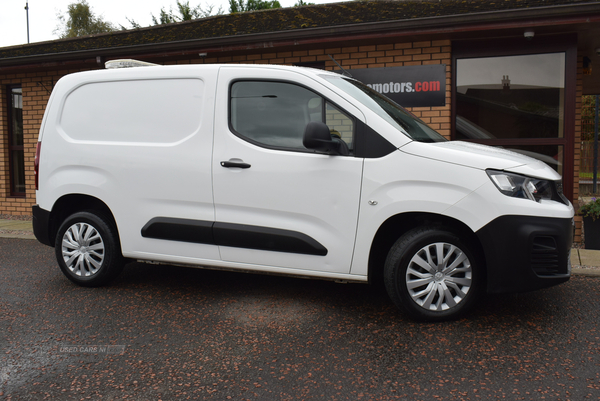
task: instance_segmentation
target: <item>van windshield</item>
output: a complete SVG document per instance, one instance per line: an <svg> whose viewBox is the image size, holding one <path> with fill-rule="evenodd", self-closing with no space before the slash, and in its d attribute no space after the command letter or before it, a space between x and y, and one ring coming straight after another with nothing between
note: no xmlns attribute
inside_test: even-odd
<svg viewBox="0 0 600 401"><path fill-rule="evenodd" d="M383 118L413 140L421 142L439 142L448 141L444 137L429 127L424 122L417 118L411 113L390 99L382 95L360 82L353 79L349 79L341 76L320 75L325 79L363 104Z"/></svg>

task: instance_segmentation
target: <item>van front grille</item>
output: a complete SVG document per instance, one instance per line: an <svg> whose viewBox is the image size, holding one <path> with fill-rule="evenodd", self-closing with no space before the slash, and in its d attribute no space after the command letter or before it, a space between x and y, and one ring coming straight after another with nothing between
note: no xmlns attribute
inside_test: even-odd
<svg viewBox="0 0 600 401"><path fill-rule="evenodd" d="M540 236L534 238L531 253L531 267L538 276L546 276L566 273L567 272L562 273L560 268L559 259L559 252L554 238L549 236Z"/></svg>

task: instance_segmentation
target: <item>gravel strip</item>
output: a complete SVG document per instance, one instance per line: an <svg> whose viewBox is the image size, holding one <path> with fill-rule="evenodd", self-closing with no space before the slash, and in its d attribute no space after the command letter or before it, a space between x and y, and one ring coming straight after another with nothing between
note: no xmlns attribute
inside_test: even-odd
<svg viewBox="0 0 600 401"><path fill-rule="evenodd" d="M0 234L12 235L17 236L29 236L33 235L33 231L14 230L0 229Z"/></svg>
<svg viewBox="0 0 600 401"><path fill-rule="evenodd" d="M0 220L8 220L27 221L32 221L33 217L34 216L26 215L12 215L0 214Z"/></svg>
<svg viewBox="0 0 600 401"><path fill-rule="evenodd" d="M594 266L576 265L572 265L572 268L588 269L591 270L600 270L600 266Z"/></svg>

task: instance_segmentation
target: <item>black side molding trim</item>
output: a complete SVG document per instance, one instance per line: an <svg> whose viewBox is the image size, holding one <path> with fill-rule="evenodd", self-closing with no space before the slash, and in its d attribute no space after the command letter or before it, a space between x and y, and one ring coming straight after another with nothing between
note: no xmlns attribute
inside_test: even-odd
<svg viewBox="0 0 600 401"><path fill-rule="evenodd" d="M161 217L152 218L142 229L141 233L143 237L165 240L185 242L269 251L324 256L329 252L324 246L310 236L299 232L266 227L185 219Z"/></svg>
<svg viewBox="0 0 600 401"><path fill-rule="evenodd" d="M143 237L148 238L206 244L215 244L213 233L213 222L187 219L160 217L156 217L151 220L142 228L141 233Z"/></svg>
<svg viewBox="0 0 600 401"><path fill-rule="evenodd" d="M324 246L310 236L298 232L287 230L255 226L216 222L214 225L214 236L217 244L223 246L280 252L325 256L328 252Z"/></svg>

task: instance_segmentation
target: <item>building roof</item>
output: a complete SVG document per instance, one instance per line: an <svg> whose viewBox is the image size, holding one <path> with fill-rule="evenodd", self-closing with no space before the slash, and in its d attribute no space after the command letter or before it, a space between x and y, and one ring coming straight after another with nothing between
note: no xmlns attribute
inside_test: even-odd
<svg viewBox="0 0 600 401"><path fill-rule="evenodd" d="M29 61L36 62L45 59L60 59L66 56L111 49L111 55L120 50L130 53L152 48L156 49L158 45L181 46L208 44L238 44L262 38L304 38L364 31L374 32L385 25L394 24L398 28L404 27L408 29L426 26L458 25L470 21L488 22L500 19L518 22L519 15L529 18L558 16L576 12L580 13L592 10L600 14L600 0L379 0L369 1L358 1L267 10L216 16L184 22L82 37L0 48L0 65L12 65Z"/></svg>

